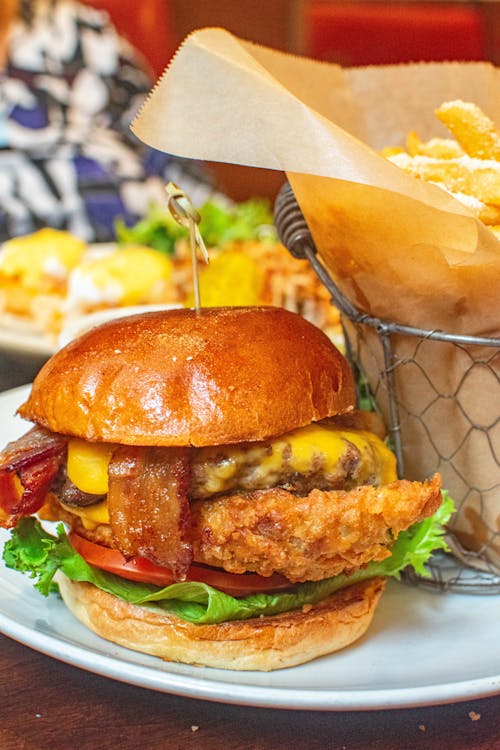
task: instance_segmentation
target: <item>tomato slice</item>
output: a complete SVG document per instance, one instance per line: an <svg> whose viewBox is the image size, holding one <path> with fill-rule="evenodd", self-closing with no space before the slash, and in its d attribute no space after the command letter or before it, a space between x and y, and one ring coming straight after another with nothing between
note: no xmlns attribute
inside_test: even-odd
<svg viewBox="0 0 500 750"><path fill-rule="evenodd" d="M163 587L175 583L171 571L167 568L156 564L145 558L137 557L128 560L117 550L89 541L72 530L68 536L70 542L74 549L91 565L130 580L146 583L150 583ZM276 574L269 577L265 577L250 573L240 574L229 573L224 570L196 563L190 566L186 580L202 582L233 596L244 596L253 593L274 591L290 588L292 584L283 576Z"/></svg>

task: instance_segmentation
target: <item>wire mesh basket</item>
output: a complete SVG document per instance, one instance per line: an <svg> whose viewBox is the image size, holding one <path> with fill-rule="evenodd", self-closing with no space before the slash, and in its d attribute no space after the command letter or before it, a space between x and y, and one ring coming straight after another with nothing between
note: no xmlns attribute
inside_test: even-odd
<svg viewBox="0 0 500 750"><path fill-rule="evenodd" d="M290 186L285 184L278 195L275 206L275 222L280 239L294 257L307 258L331 296L332 302L341 312L347 356L356 373L360 391L358 396L383 415L396 456L399 477L420 480L437 471L443 475L443 482L454 498L457 508L446 537L451 552L436 554L428 566L429 578L424 578L409 570L404 576L408 582L427 587L471 593L489 594L500 593L500 533L491 509L494 498L500 498L500 338L457 335L437 330L425 330L380 319L359 311L341 292L318 256L309 230ZM491 399L487 399L488 408L477 409L473 391L479 387L491 389ZM471 444L481 459L481 472L472 472L470 464ZM419 446L425 446L425 457L419 460ZM446 428L448 424L459 425L460 430Z"/></svg>

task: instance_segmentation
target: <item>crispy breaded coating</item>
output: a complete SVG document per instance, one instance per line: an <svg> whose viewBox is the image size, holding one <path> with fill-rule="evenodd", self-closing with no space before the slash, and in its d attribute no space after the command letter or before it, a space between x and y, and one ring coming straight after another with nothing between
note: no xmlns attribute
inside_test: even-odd
<svg viewBox="0 0 500 750"><path fill-rule="evenodd" d="M197 502L192 504L192 540L195 560L236 573L255 572L266 577L278 571L293 582L319 580L358 568L373 560L381 560L389 556L391 542L402 530L434 513L441 503L441 484L439 475L423 483L402 480L380 487L366 485L350 491L311 491L306 497L299 497L279 488Z"/></svg>

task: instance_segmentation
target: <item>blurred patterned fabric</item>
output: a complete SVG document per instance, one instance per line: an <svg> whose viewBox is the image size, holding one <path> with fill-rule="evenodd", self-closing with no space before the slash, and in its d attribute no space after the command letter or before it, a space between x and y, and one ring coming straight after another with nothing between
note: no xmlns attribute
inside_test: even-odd
<svg viewBox="0 0 500 750"><path fill-rule="evenodd" d="M10 35L7 63L0 73L0 241L47 226L65 229L90 242L114 239L114 221L118 216L130 225L143 215L151 202L164 202L164 184L172 179L180 184L197 204L210 195L211 189L198 165L147 148L135 138L129 129L129 124L152 86L152 79L141 57L117 32L105 12L67 0L56 0L52 3L38 3L31 25L17 19Z"/></svg>

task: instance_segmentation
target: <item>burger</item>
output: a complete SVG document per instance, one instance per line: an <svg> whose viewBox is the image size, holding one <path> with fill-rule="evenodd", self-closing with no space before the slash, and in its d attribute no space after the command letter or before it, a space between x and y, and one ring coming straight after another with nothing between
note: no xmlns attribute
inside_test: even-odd
<svg viewBox="0 0 500 750"><path fill-rule="evenodd" d="M299 664L350 645L367 631L388 576L396 576L409 564L421 571L432 550L442 546L444 508L439 475L420 483L396 479L396 461L379 433L374 416L355 411L355 383L348 363L323 332L298 315L272 306L152 312L116 319L87 332L54 355L42 368L18 414L35 424L22 438L7 445L0 457L0 522L13 531L4 549L5 565L29 574L40 592L47 595L56 587L75 617L106 640L168 660L228 669L269 670Z"/></svg>

